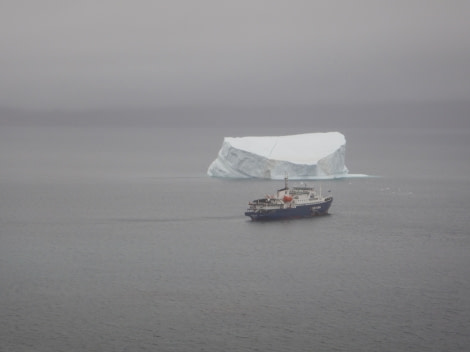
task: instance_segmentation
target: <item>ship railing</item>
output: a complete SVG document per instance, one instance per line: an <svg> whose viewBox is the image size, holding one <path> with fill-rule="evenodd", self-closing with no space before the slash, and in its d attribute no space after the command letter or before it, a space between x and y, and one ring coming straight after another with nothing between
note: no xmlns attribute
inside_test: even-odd
<svg viewBox="0 0 470 352"><path fill-rule="evenodd" d="M249 209L264 209L268 210L273 209L279 209L279 204L263 204L249 203Z"/></svg>

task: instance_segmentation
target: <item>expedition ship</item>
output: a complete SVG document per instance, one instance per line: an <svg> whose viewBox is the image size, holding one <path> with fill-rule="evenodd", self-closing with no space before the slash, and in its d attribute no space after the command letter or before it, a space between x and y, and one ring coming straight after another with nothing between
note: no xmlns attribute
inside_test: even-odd
<svg viewBox="0 0 470 352"><path fill-rule="evenodd" d="M250 217L254 221L300 218L305 218L327 214L333 200L333 196L321 196L321 189L318 194L314 188L305 186L289 188L287 175L285 178L285 187L278 190L276 195L268 195L264 198L254 200L249 203L249 207L245 213L245 215Z"/></svg>

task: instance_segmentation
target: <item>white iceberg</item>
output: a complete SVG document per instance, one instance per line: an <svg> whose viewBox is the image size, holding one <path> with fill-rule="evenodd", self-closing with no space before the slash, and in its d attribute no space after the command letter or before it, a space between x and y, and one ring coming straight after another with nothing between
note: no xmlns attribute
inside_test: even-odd
<svg viewBox="0 0 470 352"><path fill-rule="evenodd" d="M217 158L210 165L207 172L209 176L233 178L254 178L283 179L287 173L289 179L314 179L346 177L349 171L345 165L345 149L346 141L344 135L338 132L328 132L326 133L311 133L295 135L279 136L235 137L225 137Z"/></svg>

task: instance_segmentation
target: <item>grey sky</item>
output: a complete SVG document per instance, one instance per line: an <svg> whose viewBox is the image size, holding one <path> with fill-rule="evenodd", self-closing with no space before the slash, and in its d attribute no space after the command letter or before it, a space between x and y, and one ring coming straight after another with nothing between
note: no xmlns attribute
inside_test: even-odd
<svg viewBox="0 0 470 352"><path fill-rule="evenodd" d="M238 0L114 1L106 0L56 1L3 0L0 6L0 107L45 108L125 108L191 105L274 105L313 104L319 102L356 102L470 99L470 2L453 0L361 1Z"/></svg>

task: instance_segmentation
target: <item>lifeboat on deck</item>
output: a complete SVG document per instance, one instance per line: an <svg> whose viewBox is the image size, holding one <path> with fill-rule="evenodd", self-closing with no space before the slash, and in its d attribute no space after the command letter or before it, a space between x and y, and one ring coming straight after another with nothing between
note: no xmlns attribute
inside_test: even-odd
<svg viewBox="0 0 470 352"><path fill-rule="evenodd" d="M294 199L290 196L286 195L283 197L283 200L285 203L290 202Z"/></svg>

